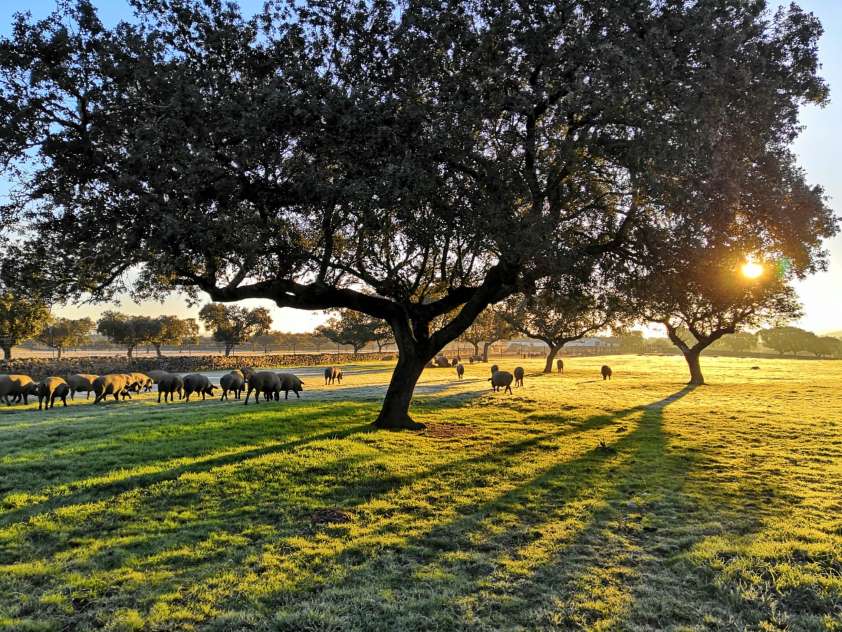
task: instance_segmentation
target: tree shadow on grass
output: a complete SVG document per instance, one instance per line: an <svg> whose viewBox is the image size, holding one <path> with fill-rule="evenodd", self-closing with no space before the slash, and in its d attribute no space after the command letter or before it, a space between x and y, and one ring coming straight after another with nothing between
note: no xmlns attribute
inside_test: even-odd
<svg viewBox="0 0 842 632"><path fill-rule="evenodd" d="M742 497L748 489L731 498L718 493L716 489L692 482L692 471L700 456L670 446L664 427L664 407L694 390L690 387L645 409L636 430L607 448L618 455L619 461L602 493L602 498L572 537L549 543L539 527L535 539L506 550L502 562L489 573L488 579L474 584L469 594L461 595L462 606L480 620L530 622L539 629L687 629L699 625L705 617L708 626L754 630L768 612L751 612L713 588L709 573L687 562L687 553L703 538L723 535L723 529L744 535L759 532L768 516L785 511L788 501L782 494L763 508L747 509ZM716 496L714 507L703 499Z"/></svg>
<svg viewBox="0 0 842 632"><path fill-rule="evenodd" d="M137 485L106 504L107 521L94 516L95 550L66 571L82 575L106 572L116 578L139 571L155 578L147 591L122 583L116 593L143 612L160 606L194 608L198 624L219 616L219 625L242 605L244 593L259 612L274 612L278 629L322 628L383 629L536 627L537 620L557 628L610 620L597 606L575 607L598 582L609 581L621 607L635 609L640 583L648 576L639 565L660 563L660 541L647 541L694 508L682 490L695 456L669 450L662 426L663 409L690 389L646 406L637 406L544 432L489 450L395 474L365 454L326 453L323 465L309 461L299 470L279 470L269 454L261 455L244 471L239 460L180 473L176 480L134 481ZM559 440L578 432L600 431L640 412L643 417L634 429L557 463L545 457L560 449ZM77 546L72 531L66 539L36 545L27 553L37 559L67 551L53 562L62 567ZM336 506L352 515L350 524L313 525L308 516L315 507ZM112 597L94 590L86 599L91 616L102 616L114 606ZM601 548L611 551L624 570L613 575L599 564ZM126 534L120 516L135 510L143 515ZM682 551L694 541L694 534L676 533ZM87 615L71 613L67 621L80 626ZM63 571L49 581L59 588L66 579ZM441 514L431 509L452 502L451 511ZM652 556L652 561L634 559L640 550ZM81 533L92 533L91 525L80 525Z"/></svg>

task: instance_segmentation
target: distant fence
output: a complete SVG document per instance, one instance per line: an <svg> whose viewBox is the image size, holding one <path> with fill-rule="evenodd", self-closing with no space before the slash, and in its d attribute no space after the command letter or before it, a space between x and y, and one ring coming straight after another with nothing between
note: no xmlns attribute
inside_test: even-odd
<svg viewBox="0 0 842 632"><path fill-rule="evenodd" d="M370 352L357 354L337 353L303 354L280 354L237 356L221 356L217 355L146 357L136 358L130 361L124 356L88 356L64 358L60 361L46 358L31 358L13 359L8 362L0 361L0 373L20 373L39 379L51 375L65 376L77 373L102 374L160 369L178 373L227 370L248 366L254 367L313 366L340 364L363 361L394 360L397 356L393 353Z"/></svg>

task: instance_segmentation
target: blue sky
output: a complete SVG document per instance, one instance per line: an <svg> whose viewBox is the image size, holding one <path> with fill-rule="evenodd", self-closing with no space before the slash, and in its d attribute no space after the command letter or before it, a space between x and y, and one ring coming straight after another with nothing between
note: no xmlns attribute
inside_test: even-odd
<svg viewBox="0 0 842 632"><path fill-rule="evenodd" d="M842 0L800 0L799 4L819 17L826 31L820 43L822 73L831 87L831 103L824 108L807 107L801 114L805 130L796 143L795 149L810 181L825 187L832 207L842 215L842 179L837 175L842 144ZM826 244L831 254L829 270L798 284L798 291L805 308L805 316L798 324L820 333L842 330L842 235ZM276 328L291 331L308 331L323 320L323 316L312 312L277 308L273 304L255 301L272 309ZM13 14L20 10L29 11L37 18L48 14L55 6L54 0L6 0L0 4L0 34L7 35ZM187 308L180 297L174 295L162 305L155 303L137 305L128 300L122 302L120 309L129 313L195 315L196 310ZM122 0L94 0L103 20L110 25L131 15L128 3ZM72 317L95 316L108 306L63 307L59 312ZM260 11L264 0L240 0L239 5L247 12Z"/></svg>

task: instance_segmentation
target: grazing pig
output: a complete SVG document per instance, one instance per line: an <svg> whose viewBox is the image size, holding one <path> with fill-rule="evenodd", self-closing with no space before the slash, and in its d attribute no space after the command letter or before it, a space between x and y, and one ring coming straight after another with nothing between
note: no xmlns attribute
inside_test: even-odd
<svg viewBox="0 0 842 632"><path fill-rule="evenodd" d="M174 394L177 394L181 400L184 386L183 380L180 376L164 372L166 374L157 376L157 380L158 398L158 403L161 403L161 394L164 393L164 403L168 402L168 396L170 402L174 401Z"/></svg>
<svg viewBox="0 0 842 632"><path fill-rule="evenodd" d="M288 399L288 393L290 390L294 392L299 399L300 397L299 392L303 390L303 383L296 375L289 373L277 373L278 377L280 380L280 390L285 391L285 399ZM279 399L279 393L276 397Z"/></svg>
<svg viewBox="0 0 842 632"><path fill-rule="evenodd" d="M558 359L556 360L557 372L562 373L563 373L564 367L564 363L562 359Z"/></svg>
<svg viewBox="0 0 842 632"><path fill-rule="evenodd" d="M341 385L343 374L341 369L336 367L329 367L324 370L325 381L325 385L330 384L337 382Z"/></svg>
<svg viewBox="0 0 842 632"><path fill-rule="evenodd" d="M489 380L491 382L492 388L495 392L502 387L507 393L512 393L511 385L513 380L513 375L506 371L496 371Z"/></svg>
<svg viewBox="0 0 842 632"><path fill-rule="evenodd" d="M109 374L97 377L93 384L95 396L95 404L99 403L104 400L106 396L112 395L117 402L121 397L126 398L131 398L128 391L134 389L135 383L129 374Z"/></svg>
<svg viewBox="0 0 842 632"><path fill-rule="evenodd" d="M460 363L456 365L456 373L458 377L458 379L462 380L465 371L464 366Z"/></svg>
<svg viewBox="0 0 842 632"><path fill-rule="evenodd" d="M183 383L185 400L189 403L189 396L193 393L201 394L203 402L207 395L213 395L213 390L217 387L210 383L210 380L204 375L196 373L186 375L183 379Z"/></svg>
<svg viewBox="0 0 842 632"><path fill-rule="evenodd" d="M154 382L151 376L144 373L135 372L129 374L134 383L136 392L148 392L152 390Z"/></svg>
<svg viewBox="0 0 842 632"><path fill-rule="evenodd" d="M220 378L220 385L222 392L221 401L228 399L228 392L230 391L235 394L235 399L239 400L241 397L241 393L245 385L245 376L240 370L234 370Z"/></svg>
<svg viewBox="0 0 842 632"><path fill-rule="evenodd" d="M86 392L86 399L89 399L90 392L94 391L93 384L98 376L91 374L75 374L68 377L66 381L70 389L70 393L71 399L75 399L75 392Z"/></svg>
<svg viewBox="0 0 842 632"><path fill-rule="evenodd" d="M523 381L524 377L524 369L521 367L516 367L514 370L515 385L521 387L525 386L524 385Z"/></svg>
<svg viewBox="0 0 842 632"><path fill-rule="evenodd" d="M610 380L612 376L612 369L607 365L602 365L601 369L601 373L603 380Z"/></svg>
<svg viewBox="0 0 842 632"><path fill-rule="evenodd" d="M20 374L11 374L9 375L0 375L0 399L3 399L8 406L12 405L9 399L10 395L16 403L22 399L24 404L28 404L28 395L37 396L38 392L38 384L33 381L31 377Z"/></svg>
<svg viewBox="0 0 842 632"><path fill-rule="evenodd" d="M167 371L161 370L150 370L147 374L150 378L154 384L158 384L161 378L171 375L171 373Z"/></svg>
<svg viewBox="0 0 842 632"><path fill-rule="evenodd" d="M273 399L276 393L281 390L281 383L277 373L266 371L262 371L250 374L247 379L247 392L244 404L247 406L250 394L255 391L255 403L259 403L259 394L263 393L266 400Z"/></svg>
<svg viewBox="0 0 842 632"><path fill-rule="evenodd" d="M38 387L38 394L39 410L42 410L42 404L43 402L45 411L49 408L53 408L55 400L58 396L65 407L67 406L66 399L70 392L70 388L68 384L63 378L57 377L49 377L41 381Z"/></svg>

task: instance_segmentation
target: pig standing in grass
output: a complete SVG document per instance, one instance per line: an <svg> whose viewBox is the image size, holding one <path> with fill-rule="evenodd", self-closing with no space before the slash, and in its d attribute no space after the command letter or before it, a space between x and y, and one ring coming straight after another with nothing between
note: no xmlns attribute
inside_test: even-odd
<svg viewBox="0 0 842 632"><path fill-rule="evenodd" d="M42 410L42 402L44 405L44 410L54 407L55 398L60 398L66 408L66 398L70 392L70 388L67 382L61 377L48 377L39 383L38 388L38 394L39 410Z"/></svg>
<svg viewBox="0 0 842 632"><path fill-rule="evenodd" d="M612 376L612 369L607 365L603 365L601 368L601 373L603 380L610 380Z"/></svg>
<svg viewBox="0 0 842 632"><path fill-rule="evenodd" d="M456 373L459 380L463 379L464 373L465 370L463 365L460 363L456 365Z"/></svg>
<svg viewBox="0 0 842 632"><path fill-rule="evenodd" d="M303 383L296 375L289 373L277 373L278 377L280 380L280 390L285 391L285 399L288 399L288 393L290 390L294 392L299 399L300 397L299 392L303 390ZM277 394L275 398L279 399L279 394Z"/></svg>
<svg viewBox="0 0 842 632"><path fill-rule="evenodd" d="M325 381L325 385L332 384L335 382L341 383L343 375L342 370L336 367L329 367L324 370Z"/></svg>
<svg viewBox="0 0 842 632"><path fill-rule="evenodd" d="M557 372L562 373L563 373L564 367L564 363L562 359L558 359L556 360Z"/></svg>
<svg viewBox="0 0 842 632"><path fill-rule="evenodd" d="M71 399L75 399L75 392L86 392L86 399L89 399L90 392L94 390L93 384L98 376L91 374L76 374L69 376L66 380L70 389L70 393Z"/></svg>
<svg viewBox="0 0 842 632"><path fill-rule="evenodd" d="M247 379L247 387L244 405L247 405L251 393L255 392L255 403L259 403L259 395L263 392L265 400L274 399L275 394L281 390L281 382L278 374L267 371L260 371L249 375Z"/></svg>
<svg viewBox="0 0 842 632"><path fill-rule="evenodd" d="M161 394L164 393L164 403L168 402L168 397L170 402L174 401L174 396L176 392L181 400L184 386L183 380L180 376L165 372L159 372L165 374L156 376L158 393L158 403L161 403Z"/></svg>
<svg viewBox="0 0 842 632"><path fill-rule="evenodd" d="M512 393L511 385L513 380L513 375L506 371L496 371L489 380L492 386L492 390L496 392L501 388L503 388L505 392Z"/></svg>
<svg viewBox="0 0 842 632"><path fill-rule="evenodd" d="M221 401L228 399L228 392L230 391L234 393L235 399L239 400L241 398L241 394L245 386L245 376L240 370L234 370L220 378L220 386L222 390Z"/></svg>
<svg viewBox="0 0 842 632"><path fill-rule="evenodd" d="M523 381L524 377L524 369L521 367L515 367L514 372L515 386L523 387L524 385Z"/></svg>
<svg viewBox="0 0 842 632"><path fill-rule="evenodd" d="M14 402L15 404L22 399L24 404L28 404L28 395L37 396L38 392L38 384L32 380L29 376L18 374L13 374L9 375L0 375L0 398L9 406ZM13 402L8 399L11 395Z"/></svg>
<svg viewBox="0 0 842 632"><path fill-rule="evenodd" d="M206 398L206 395L213 395L213 392L216 387L210 383L210 380L204 375L196 373L186 375L183 380L185 400L189 403L189 398L192 393L201 394L203 402Z"/></svg>

